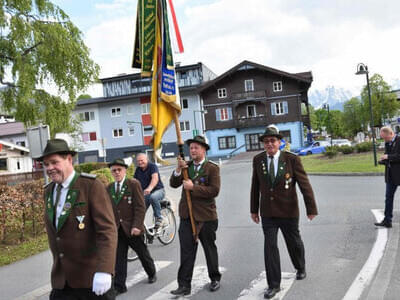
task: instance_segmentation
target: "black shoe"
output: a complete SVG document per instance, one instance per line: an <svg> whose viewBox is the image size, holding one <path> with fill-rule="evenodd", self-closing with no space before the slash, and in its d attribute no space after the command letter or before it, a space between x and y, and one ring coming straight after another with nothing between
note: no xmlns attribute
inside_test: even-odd
<svg viewBox="0 0 400 300"><path fill-rule="evenodd" d="M148 283L151 284L156 282L157 281L157 277L155 273L154 275L148 277Z"/></svg>
<svg viewBox="0 0 400 300"><path fill-rule="evenodd" d="M183 296L190 295L191 293L191 288L181 286L179 287L177 288L179 289L174 290L173 289L170 293L177 296Z"/></svg>
<svg viewBox="0 0 400 300"><path fill-rule="evenodd" d="M217 291L220 287L220 281L213 280L215 281L211 281L209 288L210 291L213 292Z"/></svg>
<svg viewBox="0 0 400 300"><path fill-rule="evenodd" d="M127 292L127 288L126 287L124 288L115 288L115 294L118 295L122 294Z"/></svg>
<svg viewBox="0 0 400 300"><path fill-rule="evenodd" d="M280 293L280 287L276 287L278 288L268 288L266 292L264 294L264 298L267 299L272 299L279 291Z"/></svg>
<svg viewBox="0 0 400 300"><path fill-rule="evenodd" d="M392 222L391 222L384 220L383 221L375 223L373 224L376 226L380 226L388 228L392 228Z"/></svg>
<svg viewBox="0 0 400 300"><path fill-rule="evenodd" d="M303 270L297 270L296 277L297 280L301 280L305 279L307 275L306 276L306 272L304 268Z"/></svg>

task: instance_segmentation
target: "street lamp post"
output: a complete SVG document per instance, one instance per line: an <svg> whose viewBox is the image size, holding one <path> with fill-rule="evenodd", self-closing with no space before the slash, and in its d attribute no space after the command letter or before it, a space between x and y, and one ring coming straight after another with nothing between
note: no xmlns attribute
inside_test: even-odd
<svg viewBox="0 0 400 300"><path fill-rule="evenodd" d="M374 121L372 107L371 94L369 80L369 75L368 68L365 64L361 63L360 62L357 66L357 70L356 75L361 75L365 74L366 75L368 94L369 103L371 127L373 144L374 161L374 165L377 166L377 162L376 143L376 139L374 127Z"/></svg>
<svg viewBox="0 0 400 300"><path fill-rule="evenodd" d="M328 127L330 130L330 146L332 147L333 144L332 139L332 135L333 135L331 126L330 117L330 110L329 105L330 104L326 103L323 105L323 109L326 109L328 113Z"/></svg>
<svg viewBox="0 0 400 300"><path fill-rule="evenodd" d="M142 122L134 121L127 121L128 126L130 124L139 124L141 129L141 134L143 147L145 145L144 138L144 133L143 126Z"/></svg>

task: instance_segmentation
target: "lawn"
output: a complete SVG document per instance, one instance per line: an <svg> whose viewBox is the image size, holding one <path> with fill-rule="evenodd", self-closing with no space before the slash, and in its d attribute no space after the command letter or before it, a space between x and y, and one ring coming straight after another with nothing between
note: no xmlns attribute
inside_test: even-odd
<svg viewBox="0 0 400 300"><path fill-rule="evenodd" d="M30 226L27 226L25 238L21 243L20 238L20 232L16 231L8 233L6 240L2 243L0 243L0 267L23 259L41 252L48 249L47 234L43 231L34 237L33 236Z"/></svg>
<svg viewBox="0 0 400 300"><path fill-rule="evenodd" d="M376 167L374 165L373 152L368 152L369 153L346 154L348 155L339 154L334 158L328 158L321 154L317 155L302 156L301 158L306 172L311 173L375 173L384 172L384 166L380 165ZM377 153L378 161L381 153Z"/></svg>

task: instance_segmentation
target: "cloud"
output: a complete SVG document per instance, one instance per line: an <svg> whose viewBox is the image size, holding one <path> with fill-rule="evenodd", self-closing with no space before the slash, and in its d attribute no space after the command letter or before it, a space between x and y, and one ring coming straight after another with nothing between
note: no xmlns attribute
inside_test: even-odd
<svg viewBox="0 0 400 300"><path fill-rule="evenodd" d="M368 64L371 73L380 73L389 82L399 77L400 64L397 39L400 34L400 20L393 11L400 11L400 2L392 0L385 1L385 5L378 0L330 1L311 0L307 1L293 0L175 0L174 3L186 53L175 56L175 60L185 64L203 62L215 72L220 74L245 59L290 72L312 71L314 75L313 89L324 89L328 84L349 89L357 93L365 83L365 77L354 75L357 63L362 62ZM114 0L107 4L96 4L96 13L102 21L85 31L87 45L92 49L92 56L101 67L101 76L106 77L121 73L134 71L130 66L132 56L136 10L136 2L129 0Z"/></svg>

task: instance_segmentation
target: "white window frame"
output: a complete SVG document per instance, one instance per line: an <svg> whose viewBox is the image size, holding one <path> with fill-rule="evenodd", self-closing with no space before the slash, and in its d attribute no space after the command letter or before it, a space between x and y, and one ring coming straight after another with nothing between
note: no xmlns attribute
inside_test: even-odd
<svg viewBox="0 0 400 300"><path fill-rule="evenodd" d="M284 106L283 102L276 102L275 105L275 114L278 115L283 115L285 114L284 110Z"/></svg>
<svg viewBox="0 0 400 300"><path fill-rule="evenodd" d="M180 121L180 126L181 132L186 132L190 131L190 122L185 120L184 121Z"/></svg>
<svg viewBox="0 0 400 300"><path fill-rule="evenodd" d="M94 111L83 111L85 112L80 112L79 115L79 119L84 122L86 122L90 121L95 120L95 116ZM88 120L86 120L85 116L87 112L88 116Z"/></svg>
<svg viewBox="0 0 400 300"><path fill-rule="evenodd" d="M258 116L257 115L256 106L255 104L250 104L252 105L247 105L246 108L247 118L254 117ZM249 108L250 107L254 107L254 116L250 116L249 113L248 107Z"/></svg>
<svg viewBox="0 0 400 300"><path fill-rule="evenodd" d="M219 99L224 98L228 97L227 96L227 92L226 88L220 88L218 89L217 90L217 94Z"/></svg>
<svg viewBox="0 0 400 300"><path fill-rule="evenodd" d="M152 113L150 111L150 103L142 103L141 106L141 114L144 115Z"/></svg>
<svg viewBox="0 0 400 300"><path fill-rule="evenodd" d="M273 82L273 92L279 92L283 91L283 86L282 81L275 81L277 82Z"/></svg>
<svg viewBox="0 0 400 300"><path fill-rule="evenodd" d="M121 128L113 128L112 130L112 134L113 138L122 138L123 136L123 129ZM114 132L116 129L118 133L118 136L116 136L115 137ZM119 136L119 132L120 130L122 134L120 135Z"/></svg>
<svg viewBox="0 0 400 300"><path fill-rule="evenodd" d="M184 110L188 110L189 108L189 102L187 98L182 98L181 101L181 109ZM185 102L183 101L186 101L187 106L185 109L183 103Z"/></svg>
<svg viewBox="0 0 400 300"><path fill-rule="evenodd" d="M121 115L121 107L115 107L111 108L111 117L120 117Z"/></svg>
<svg viewBox="0 0 400 300"><path fill-rule="evenodd" d="M249 79L244 81L245 88L245 92L250 92L254 91L254 81L253 79ZM248 89L248 83L252 83L249 85L251 85L251 89Z"/></svg>

